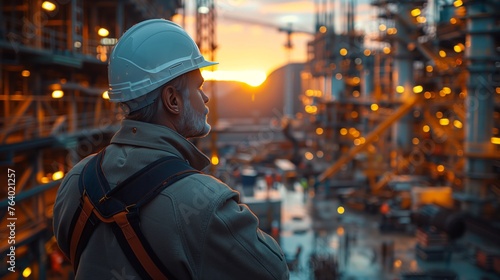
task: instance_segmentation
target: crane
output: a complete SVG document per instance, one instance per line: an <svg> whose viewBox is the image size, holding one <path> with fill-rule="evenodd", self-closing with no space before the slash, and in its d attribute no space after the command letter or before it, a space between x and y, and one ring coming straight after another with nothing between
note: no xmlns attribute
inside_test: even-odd
<svg viewBox="0 0 500 280"><path fill-rule="evenodd" d="M300 33L305 34L314 35L314 32L304 30L294 29L291 22L288 23L286 27L281 27L273 23L265 22L247 18L232 16L226 13L221 16L221 19L242 23L257 25L264 27L279 30L277 31L286 33L287 37L286 44L285 42L284 47L289 50L293 49L292 39L292 33Z"/></svg>

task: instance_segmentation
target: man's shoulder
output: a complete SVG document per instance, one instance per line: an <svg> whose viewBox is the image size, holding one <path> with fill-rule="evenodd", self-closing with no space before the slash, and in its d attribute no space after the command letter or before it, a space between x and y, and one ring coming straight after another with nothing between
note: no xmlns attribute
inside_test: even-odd
<svg viewBox="0 0 500 280"><path fill-rule="evenodd" d="M86 165L96 154L92 154L84 158L72 167L65 176L61 184L62 185L66 184L72 177L77 176L77 177L82 173L84 168Z"/></svg>
<svg viewBox="0 0 500 280"><path fill-rule="evenodd" d="M76 164L71 169L66 175L66 177L73 175L79 175L82 173L83 169L87 163L97 154L92 154L86 157L81 160Z"/></svg>
<svg viewBox="0 0 500 280"><path fill-rule="evenodd" d="M216 178L210 175L203 173L196 173L191 175L184 178L178 182L175 187L171 189L173 195L179 195L190 197L194 194L201 193L205 196L208 196L213 198L222 197L228 198L237 196L239 194L231 189L228 185Z"/></svg>

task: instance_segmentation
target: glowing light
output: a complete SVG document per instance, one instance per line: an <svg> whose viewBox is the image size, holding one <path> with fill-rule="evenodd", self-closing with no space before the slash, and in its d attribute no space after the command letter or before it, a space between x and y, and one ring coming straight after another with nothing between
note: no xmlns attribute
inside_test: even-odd
<svg viewBox="0 0 500 280"><path fill-rule="evenodd" d="M419 85L413 87L413 92L416 93L421 93L423 90L423 86Z"/></svg>
<svg viewBox="0 0 500 280"><path fill-rule="evenodd" d="M30 71L28 70L24 70L21 72L21 76L24 77L29 77L30 75Z"/></svg>
<svg viewBox="0 0 500 280"><path fill-rule="evenodd" d="M426 18L427 17L420 16L419 15L416 19L418 23L425 23L427 21Z"/></svg>
<svg viewBox="0 0 500 280"><path fill-rule="evenodd" d="M370 107L372 111L376 111L380 108L379 107L378 105L374 103L373 105L372 103Z"/></svg>
<svg viewBox="0 0 500 280"><path fill-rule="evenodd" d="M491 143L496 145L500 145L500 137L491 137Z"/></svg>
<svg viewBox="0 0 500 280"><path fill-rule="evenodd" d="M341 73L337 73L335 76L337 80L341 80L343 76L342 75Z"/></svg>
<svg viewBox="0 0 500 280"><path fill-rule="evenodd" d="M52 93L52 98L56 99L61 98L64 96L64 92L61 90L54 90Z"/></svg>
<svg viewBox="0 0 500 280"><path fill-rule="evenodd" d="M64 172L62 171L57 171L52 174L52 178L54 181L57 180L62 179L64 176Z"/></svg>
<svg viewBox="0 0 500 280"><path fill-rule="evenodd" d="M430 129L429 125L424 125L422 129L424 133L425 131L426 133L430 131Z"/></svg>
<svg viewBox="0 0 500 280"><path fill-rule="evenodd" d="M341 54L339 55L346 56L348 52L347 49L343 48L341 49L340 49L339 53Z"/></svg>
<svg viewBox="0 0 500 280"><path fill-rule="evenodd" d="M402 265L402 261L398 259L399 260L395 260L394 263L394 267L396 268L400 268Z"/></svg>
<svg viewBox="0 0 500 280"><path fill-rule="evenodd" d="M358 113L357 111L352 111L351 114L352 119L353 118L357 118L359 114Z"/></svg>
<svg viewBox="0 0 500 280"><path fill-rule="evenodd" d="M388 28L387 30L387 34L390 35L392 35L397 34L397 29L395 28Z"/></svg>
<svg viewBox="0 0 500 280"><path fill-rule="evenodd" d="M354 90L352 94L354 95L352 96L356 98L360 96L360 92L358 90Z"/></svg>
<svg viewBox="0 0 500 280"><path fill-rule="evenodd" d="M98 32L97 32L99 36L103 37L107 37L109 35L109 31L105 28L99 28Z"/></svg>
<svg viewBox="0 0 500 280"><path fill-rule="evenodd" d="M226 81L236 81L245 83L251 86L255 87L259 86L266 80L267 76L264 71L257 70L237 71L226 71L218 70L214 71L202 70L202 75L205 80Z"/></svg>
<svg viewBox="0 0 500 280"><path fill-rule="evenodd" d="M358 84L360 83L361 79L358 77L353 77L352 80L353 84L357 85Z"/></svg>
<svg viewBox="0 0 500 280"><path fill-rule="evenodd" d="M219 163L219 157L216 155L212 155L211 160L212 165L218 165Z"/></svg>
<svg viewBox="0 0 500 280"><path fill-rule="evenodd" d="M448 118L443 118L439 120L440 125L444 126L449 125L450 121Z"/></svg>
<svg viewBox="0 0 500 280"><path fill-rule="evenodd" d="M109 100L109 95L108 91L104 91L102 95L102 98L108 100Z"/></svg>
<svg viewBox="0 0 500 280"><path fill-rule="evenodd" d="M419 139L415 137L415 138L412 139L412 143L415 145L418 145L420 141L419 140Z"/></svg>
<svg viewBox="0 0 500 280"><path fill-rule="evenodd" d="M454 25L455 24L457 23L457 19L453 17L451 18L450 19L450 23Z"/></svg>
<svg viewBox="0 0 500 280"><path fill-rule="evenodd" d="M339 206L337 209L337 213L341 215L345 213L345 208L343 206Z"/></svg>
<svg viewBox="0 0 500 280"><path fill-rule="evenodd" d="M22 276L25 278L27 278L31 275L32 271L30 267L26 267L22 272Z"/></svg>
<svg viewBox="0 0 500 280"><path fill-rule="evenodd" d="M50 179L49 178L44 176L45 177L40 178L40 182L45 184L50 182Z"/></svg>
<svg viewBox="0 0 500 280"><path fill-rule="evenodd" d="M390 47L385 47L384 46L383 51L385 54L390 54L391 50Z"/></svg>
<svg viewBox="0 0 500 280"><path fill-rule="evenodd" d="M208 14L210 10L208 7L204 6L200 6L198 9L198 13L203 14Z"/></svg>
<svg viewBox="0 0 500 280"><path fill-rule="evenodd" d="M306 113L313 114L317 113L318 109L317 110L317 106L311 105L306 105L305 108Z"/></svg>
<svg viewBox="0 0 500 280"><path fill-rule="evenodd" d="M340 130L340 134L343 135L347 135L348 131L346 128L341 128Z"/></svg>
<svg viewBox="0 0 500 280"><path fill-rule="evenodd" d="M443 87L442 91L446 94L450 94L451 92L451 88L449 87Z"/></svg>
<svg viewBox="0 0 500 280"><path fill-rule="evenodd" d="M367 49L365 49L363 53L364 53L365 56L370 56L371 54L371 50Z"/></svg>
<svg viewBox="0 0 500 280"><path fill-rule="evenodd" d="M359 137L361 138L357 138L359 139L361 144L364 144L366 141L367 140L363 137Z"/></svg>
<svg viewBox="0 0 500 280"><path fill-rule="evenodd" d="M496 89L495 89L497 94L500 94L500 87L496 87Z"/></svg>
<svg viewBox="0 0 500 280"><path fill-rule="evenodd" d="M384 31L388 28L387 27L385 24L380 24L379 26L379 30L383 32Z"/></svg>
<svg viewBox="0 0 500 280"><path fill-rule="evenodd" d="M322 26L319 28L319 32L322 33L326 33L327 31L327 27L326 26Z"/></svg>
<svg viewBox="0 0 500 280"><path fill-rule="evenodd" d="M454 46L454 50L457 54L458 53L462 52L462 50L461 46L457 45Z"/></svg>
<svg viewBox="0 0 500 280"><path fill-rule="evenodd" d="M443 172L445 169L444 165L438 165L436 168L437 171L439 172Z"/></svg>
<svg viewBox="0 0 500 280"><path fill-rule="evenodd" d="M309 97L322 97L323 94L321 90L317 90L310 89L306 90L305 95Z"/></svg>
<svg viewBox="0 0 500 280"><path fill-rule="evenodd" d="M426 71L430 73L431 72L433 72L433 66L429 65L426 66Z"/></svg>
<svg viewBox="0 0 500 280"><path fill-rule="evenodd" d="M81 43L80 41L75 41L74 44L75 49L76 48L80 48L82 44Z"/></svg>
<svg viewBox="0 0 500 280"><path fill-rule="evenodd" d="M322 135L324 132L323 128L319 127L317 128L316 129L316 134L318 135Z"/></svg>
<svg viewBox="0 0 500 280"><path fill-rule="evenodd" d="M339 227L338 227L336 231L337 233L337 235L342 236L344 233L345 232L343 227L341 226Z"/></svg>
<svg viewBox="0 0 500 280"><path fill-rule="evenodd" d="M361 144L361 140L359 139L354 139L353 143L354 143L355 146L359 146Z"/></svg>
<svg viewBox="0 0 500 280"><path fill-rule="evenodd" d="M446 57L446 52L444 50L440 50L439 52L439 56L443 58Z"/></svg>
<svg viewBox="0 0 500 280"><path fill-rule="evenodd" d="M311 160L314 159L314 155L310 152L306 152L304 155L307 160Z"/></svg>
<svg viewBox="0 0 500 280"><path fill-rule="evenodd" d="M459 0L455 0L457 1L454 1L453 5L458 8L459 7L461 7L463 5L463 1Z"/></svg>
<svg viewBox="0 0 500 280"><path fill-rule="evenodd" d="M453 124L456 128L461 129L463 126L462 122L458 120L454 120Z"/></svg>
<svg viewBox="0 0 500 280"><path fill-rule="evenodd" d="M432 93L428 91L427 90L424 94L424 98L426 99L430 99L432 97Z"/></svg>
<svg viewBox="0 0 500 280"><path fill-rule="evenodd" d="M416 8L412 10L411 13L412 16L415 17L419 16L421 14L421 10L418 8Z"/></svg>
<svg viewBox="0 0 500 280"><path fill-rule="evenodd" d="M43 9L50 12L55 10L56 9L56 5L53 3L49 1L44 1L41 6Z"/></svg>
<svg viewBox="0 0 500 280"><path fill-rule="evenodd" d="M324 152L322 151L318 151L317 150L316 155L318 158L323 158L324 154Z"/></svg>
<svg viewBox="0 0 500 280"><path fill-rule="evenodd" d="M437 111L439 112L436 112L436 117L438 118L442 118L443 117L443 113L441 111Z"/></svg>

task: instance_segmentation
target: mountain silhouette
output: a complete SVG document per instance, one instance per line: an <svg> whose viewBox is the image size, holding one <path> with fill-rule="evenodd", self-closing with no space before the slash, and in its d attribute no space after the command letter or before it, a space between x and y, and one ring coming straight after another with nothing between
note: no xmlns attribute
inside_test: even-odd
<svg viewBox="0 0 500 280"><path fill-rule="evenodd" d="M296 63L286 65L277 69L270 74L264 83L257 87L253 87L241 82L231 81L206 81L205 88L210 89L209 83L214 83L215 87L218 117L223 119L242 118L265 118L281 116L283 114L285 105L285 91L289 91L291 97L289 105L293 112L301 111L298 97L302 92L301 86L300 73L303 69L303 64Z"/></svg>

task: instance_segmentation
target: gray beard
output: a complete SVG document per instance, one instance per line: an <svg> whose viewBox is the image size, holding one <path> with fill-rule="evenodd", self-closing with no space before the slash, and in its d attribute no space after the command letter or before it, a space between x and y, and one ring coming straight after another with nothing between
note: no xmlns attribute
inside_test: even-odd
<svg viewBox="0 0 500 280"><path fill-rule="evenodd" d="M196 112L191 105L189 99L185 98L184 102L185 104L183 116L182 115L180 126L180 134L187 138L203 137L207 135L210 131L211 127L206 121L206 116L202 113Z"/></svg>

